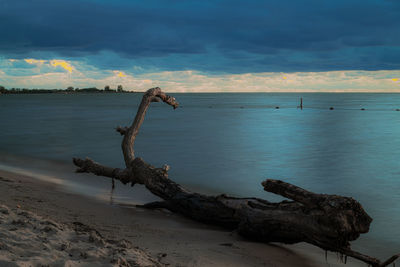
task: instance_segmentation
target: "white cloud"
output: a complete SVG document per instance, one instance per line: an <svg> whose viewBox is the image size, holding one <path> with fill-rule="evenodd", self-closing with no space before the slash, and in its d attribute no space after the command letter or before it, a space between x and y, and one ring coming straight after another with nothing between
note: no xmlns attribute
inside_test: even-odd
<svg viewBox="0 0 400 267"><path fill-rule="evenodd" d="M127 90L143 91L151 87L158 86L169 92L300 92L400 92L400 70L386 71L341 71L317 72L277 73L273 72L257 73L235 74L213 75L190 70L186 71L168 71L145 73L134 75L118 70L102 70L78 61L67 61L59 59L51 60L27 59L25 60L9 60L0 62L0 80L3 86L10 87L45 88L65 88L72 86L81 88L95 86L102 89L106 85L116 88L120 83ZM24 69L21 63L36 65L32 70L17 71ZM12 73L23 73L17 75ZM62 68L57 70L58 66Z"/></svg>

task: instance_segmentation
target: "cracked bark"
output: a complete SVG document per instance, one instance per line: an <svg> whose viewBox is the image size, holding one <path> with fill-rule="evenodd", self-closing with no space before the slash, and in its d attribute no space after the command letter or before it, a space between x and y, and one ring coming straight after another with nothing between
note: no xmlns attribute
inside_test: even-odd
<svg viewBox="0 0 400 267"><path fill-rule="evenodd" d="M323 249L340 253L355 258L373 266L386 266L396 260L400 255L395 255L383 262L375 258L351 250L350 242L358 238L360 234L368 232L372 220L362 207L360 203L352 198L334 195L316 194L282 181L269 179L261 183L265 191L277 194L292 200L273 203L257 198L237 198L224 195L208 196L187 190L180 185L169 179L168 174L169 165L165 165L161 168L157 168L147 163L143 159L134 157L134 143L150 103L163 101L174 108L178 108L178 103L175 98L167 95L157 87L149 90L144 94L133 123L130 127L117 127L116 131L123 135L122 148L126 169L107 167L87 158L83 159L74 158L73 163L78 167L77 172L85 172L118 180L124 184L143 184L151 192L165 201L143 205L149 208L166 208L198 221L221 226L228 229L237 230L240 235L252 240L264 242L280 242L288 244L302 242L310 243Z"/></svg>

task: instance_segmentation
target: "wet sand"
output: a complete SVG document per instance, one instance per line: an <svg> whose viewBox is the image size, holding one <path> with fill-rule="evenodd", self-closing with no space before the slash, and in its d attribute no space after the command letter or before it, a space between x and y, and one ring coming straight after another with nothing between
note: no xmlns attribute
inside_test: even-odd
<svg viewBox="0 0 400 267"><path fill-rule="evenodd" d="M31 177L0 170L0 215L1 220L0 259L0 266L25 266L41 264L52 266L176 266L298 266L305 267L328 266L365 266L365 264L349 259L346 265L338 260L335 254L329 252L327 262L323 250L307 244L286 245L276 244L265 244L246 241L236 234L220 228L198 223L167 211L151 211L131 206L122 206L68 192L60 185L40 181Z"/></svg>

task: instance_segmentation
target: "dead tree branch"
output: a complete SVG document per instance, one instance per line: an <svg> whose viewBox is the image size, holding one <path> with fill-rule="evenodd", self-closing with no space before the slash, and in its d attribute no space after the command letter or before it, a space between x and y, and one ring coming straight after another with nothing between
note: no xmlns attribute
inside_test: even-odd
<svg viewBox="0 0 400 267"><path fill-rule="evenodd" d="M143 184L151 192L165 201L144 205L151 208L160 207L166 208L198 221L221 226L230 229L235 229L243 236L252 240L264 242L276 242L289 243L306 242L317 246L323 249L341 253L365 262L373 266L386 266L396 260L400 255L395 255L383 263L376 259L351 250L349 242L358 238L361 233L367 233L372 220L357 201L352 198L334 195L316 194L290 184L277 180L268 179L261 184L265 190L293 200L273 203L257 198L235 198L224 195L214 196L209 196L190 191L168 178L168 164L161 168L157 168L147 163L142 158L135 158L134 151L134 143L150 103L162 101L172 106L175 110L178 106L178 102L174 98L167 95L158 87L147 90L143 97L134 120L130 127L118 127L116 130L123 135L122 148L126 168L122 169L107 167L88 159L73 159L73 163L78 167L77 172L85 172L118 180L125 184Z"/></svg>

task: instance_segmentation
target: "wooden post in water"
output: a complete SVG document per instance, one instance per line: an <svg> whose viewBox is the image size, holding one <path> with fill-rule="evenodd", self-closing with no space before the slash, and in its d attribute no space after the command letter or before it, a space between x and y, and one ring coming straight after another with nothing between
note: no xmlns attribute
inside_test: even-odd
<svg viewBox="0 0 400 267"><path fill-rule="evenodd" d="M301 96L300 102L300 106L299 106L301 109L302 111L303 107L303 99Z"/></svg>

